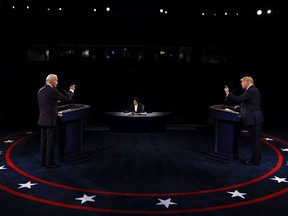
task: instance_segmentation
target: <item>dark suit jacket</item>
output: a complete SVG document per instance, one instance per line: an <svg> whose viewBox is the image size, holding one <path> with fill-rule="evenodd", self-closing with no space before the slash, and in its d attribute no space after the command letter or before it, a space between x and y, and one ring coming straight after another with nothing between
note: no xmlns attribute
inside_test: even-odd
<svg viewBox="0 0 288 216"><path fill-rule="evenodd" d="M56 123L58 115L57 104L59 101L68 103L72 101L74 93L70 90L67 95L64 95L59 92L56 88L52 88L51 86L47 84L40 89L39 90L37 95L38 97L39 112L40 112L39 116L38 125L41 126L56 126Z"/></svg>
<svg viewBox="0 0 288 216"><path fill-rule="evenodd" d="M252 125L259 124L263 123L264 120L263 115L261 108L261 95L259 90L253 85L252 84L242 95L238 96L233 94L234 93L229 93L227 97L233 101L241 103L240 104L240 113L243 125Z"/></svg>
<svg viewBox="0 0 288 216"><path fill-rule="evenodd" d="M144 105L142 103L138 103L138 105L136 113L140 113L144 112ZM135 104L131 104L129 107L128 113L129 112L135 112L134 105Z"/></svg>

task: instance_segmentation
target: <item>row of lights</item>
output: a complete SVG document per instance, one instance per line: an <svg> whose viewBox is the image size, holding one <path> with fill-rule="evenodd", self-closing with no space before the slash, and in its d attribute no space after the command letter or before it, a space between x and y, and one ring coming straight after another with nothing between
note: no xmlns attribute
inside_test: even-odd
<svg viewBox="0 0 288 216"><path fill-rule="evenodd" d="M256 11L256 13L258 16L265 15L270 15L272 14L272 10L270 9L265 10L259 9ZM200 14L203 16L208 15L204 12ZM228 16L229 13L228 12L224 12L224 15L227 16ZM236 12L233 14L237 16L240 14L237 12ZM217 16L217 13L213 13L213 16Z"/></svg>
<svg viewBox="0 0 288 216"><path fill-rule="evenodd" d="M272 9L268 9L262 10L264 9L259 9L257 10L256 11L256 15L260 16L263 15L271 15L272 13ZM160 10L159 8L159 13L165 15L169 14L168 13L168 10L161 8ZM230 13L226 12L224 12L225 17L226 16L229 14L231 14L237 16L239 15L239 12ZM111 12L111 8L110 7L106 7L105 10L107 12ZM60 7L55 10L61 11L64 10L62 9L64 8ZM204 16L208 15L208 13L202 12L201 15ZM12 5L12 9L15 10L16 10L16 6ZM95 8L92 9L93 12L97 12L97 9ZM30 6L27 5L26 8L28 10L30 10ZM52 9L48 7L49 8L46 8L47 11L51 11ZM217 13L213 13L212 12L213 16L217 16ZM223 15L222 13L221 15Z"/></svg>
<svg viewBox="0 0 288 216"><path fill-rule="evenodd" d="M106 7L105 11L106 10L108 12L111 10L110 7ZM55 10L61 11L64 9L61 7L60 7ZM12 5L12 9L15 10L16 10L16 6L14 5ZM48 11L50 11L53 10L49 7L45 9ZM30 10L30 6L27 5L26 8L28 10ZM92 11L95 12L98 10L95 8L93 8Z"/></svg>

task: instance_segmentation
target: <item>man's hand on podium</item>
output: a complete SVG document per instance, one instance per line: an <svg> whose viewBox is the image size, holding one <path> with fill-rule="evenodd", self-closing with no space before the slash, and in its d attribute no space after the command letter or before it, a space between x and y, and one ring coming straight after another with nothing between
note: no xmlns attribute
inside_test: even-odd
<svg viewBox="0 0 288 216"><path fill-rule="evenodd" d="M234 105L234 109L236 112L240 112L240 105L236 105L235 107Z"/></svg>

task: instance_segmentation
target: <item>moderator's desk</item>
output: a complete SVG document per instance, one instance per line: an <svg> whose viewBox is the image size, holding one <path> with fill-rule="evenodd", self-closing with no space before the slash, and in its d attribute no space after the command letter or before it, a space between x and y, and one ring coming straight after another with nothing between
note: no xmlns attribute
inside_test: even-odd
<svg viewBox="0 0 288 216"><path fill-rule="evenodd" d="M169 119L171 112L160 112L144 113L136 114L120 112L106 112L109 118L109 126L111 131L122 132L148 132L161 131L166 130L166 125Z"/></svg>

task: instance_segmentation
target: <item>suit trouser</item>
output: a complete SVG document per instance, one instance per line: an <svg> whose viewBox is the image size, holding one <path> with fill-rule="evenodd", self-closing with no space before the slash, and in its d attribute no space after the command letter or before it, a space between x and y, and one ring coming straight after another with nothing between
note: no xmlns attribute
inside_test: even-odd
<svg viewBox="0 0 288 216"><path fill-rule="evenodd" d="M40 148L41 154L41 164L44 165L50 165L54 164L54 159L55 149L57 145L57 127L55 126L51 127L41 127L41 144Z"/></svg>
<svg viewBox="0 0 288 216"><path fill-rule="evenodd" d="M260 124L255 124L257 125L248 126L247 128L249 131L250 132L249 143L251 146L251 156L250 161L254 162L252 163L260 164L262 157L261 159L262 151L262 143L260 140L262 125Z"/></svg>

